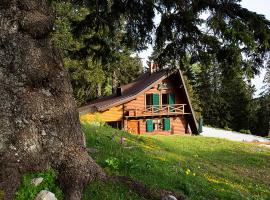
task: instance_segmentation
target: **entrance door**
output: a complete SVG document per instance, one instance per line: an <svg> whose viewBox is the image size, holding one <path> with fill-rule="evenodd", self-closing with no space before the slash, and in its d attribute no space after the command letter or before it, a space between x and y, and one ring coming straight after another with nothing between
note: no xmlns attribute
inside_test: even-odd
<svg viewBox="0 0 270 200"><path fill-rule="evenodd" d="M129 132L136 134L139 134L139 121L137 120L131 120L129 121L128 122L128 127L127 125L128 131Z"/></svg>

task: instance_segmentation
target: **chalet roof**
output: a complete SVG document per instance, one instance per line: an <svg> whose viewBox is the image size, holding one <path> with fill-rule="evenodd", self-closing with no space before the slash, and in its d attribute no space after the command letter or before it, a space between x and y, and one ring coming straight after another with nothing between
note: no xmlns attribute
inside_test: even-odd
<svg viewBox="0 0 270 200"><path fill-rule="evenodd" d="M110 108L114 106L120 105L136 98L136 96L145 91L151 88L153 84L164 79L165 78L169 75L169 71L167 70L162 70L157 72L150 74L150 72L147 72L139 76L137 79L130 83L122 86L120 86L121 94L121 95L114 94L109 96L103 97L96 100L92 101L87 105L83 106L78 109L81 114L98 111L103 111Z"/></svg>

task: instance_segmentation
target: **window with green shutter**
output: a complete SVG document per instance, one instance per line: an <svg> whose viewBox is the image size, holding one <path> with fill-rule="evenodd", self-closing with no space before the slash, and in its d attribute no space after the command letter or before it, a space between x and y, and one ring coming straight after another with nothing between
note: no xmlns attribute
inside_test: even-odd
<svg viewBox="0 0 270 200"><path fill-rule="evenodd" d="M157 112L159 108L159 102L160 104L159 95L158 93L154 93L153 96L152 100L153 98L153 104L154 112Z"/></svg>
<svg viewBox="0 0 270 200"><path fill-rule="evenodd" d="M152 119L148 119L147 121L146 119L146 131L148 132L152 132L153 130L153 120Z"/></svg>
<svg viewBox="0 0 270 200"><path fill-rule="evenodd" d="M174 106L175 102L175 93L170 93L168 97L169 99L168 100L170 107L170 112L175 112L175 110L173 106Z"/></svg>
<svg viewBox="0 0 270 200"><path fill-rule="evenodd" d="M164 130L168 131L171 130L170 122L170 118L164 118L163 121L163 126Z"/></svg>

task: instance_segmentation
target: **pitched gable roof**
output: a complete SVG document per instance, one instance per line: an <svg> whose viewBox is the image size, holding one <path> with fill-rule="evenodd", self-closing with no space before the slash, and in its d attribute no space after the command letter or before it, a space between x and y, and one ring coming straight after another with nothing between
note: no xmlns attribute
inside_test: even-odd
<svg viewBox="0 0 270 200"><path fill-rule="evenodd" d="M137 79L130 83L120 87L121 93L120 95L114 94L91 101L89 104L81 107L78 110L81 114L85 114L89 112L97 112L97 111L101 112L106 110L112 107L117 106L130 101L134 99L139 95L143 93L153 87L156 83L161 81L173 74L178 74L181 82L183 86L185 97L189 105L190 110L191 114L188 119L192 133L198 134L197 124L195 116L190 99L188 93L181 71L177 70L172 72L167 70L161 70L154 73L147 72L138 77Z"/></svg>
<svg viewBox="0 0 270 200"><path fill-rule="evenodd" d="M114 106L120 105L136 98L138 95L151 88L155 83L164 79L169 75L169 71L167 70L161 70L161 71L151 74L148 72L144 73L131 83L121 86L121 95L114 94L109 96L98 99L91 102L87 105L79 108L79 112L82 114L89 112L102 111L106 110Z"/></svg>

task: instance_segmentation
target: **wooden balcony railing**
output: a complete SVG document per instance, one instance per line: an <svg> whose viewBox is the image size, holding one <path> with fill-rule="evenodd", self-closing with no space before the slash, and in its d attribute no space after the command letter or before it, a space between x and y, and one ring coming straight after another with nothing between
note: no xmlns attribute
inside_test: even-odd
<svg viewBox="0 0 270 200"><path fill-rule="evenodd" d="M173 104L171 105L149 105L144 109L129 109L126 115L126 116L131 117L152 116L163 115L173 115L186 114L190 114L185 112L185 108L186 104Z"/></svg>

